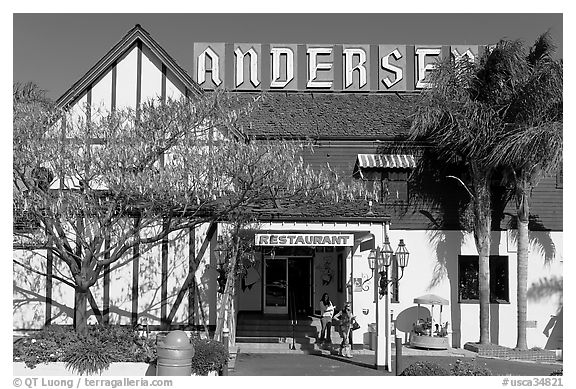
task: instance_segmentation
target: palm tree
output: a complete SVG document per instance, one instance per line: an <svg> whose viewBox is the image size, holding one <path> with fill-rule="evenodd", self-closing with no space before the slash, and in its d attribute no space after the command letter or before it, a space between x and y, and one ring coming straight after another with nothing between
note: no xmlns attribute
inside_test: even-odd
<svg viewBox="0 0 576 389"><path fill-rule="evenodd" d="M432 76L432 87L422 93L412 126L411 137L429 141L444 163L463 162L468 173L460 177L452 176L468 190L474 217L473 230L479 257L480 335L480 344L489 343L489 261L492 209L501 208L503 204L491 204L495 195L492 182L505 170L511 176L517 205L519 230L518 269L518 348L526 348L525 336L529 192L539 179L557 167L561 160L562 146L561 122L562 118L562 65L549 57L553 48L548 33L541 35L527 55L521 41L502 40L481 54L478 62L445 60L439 64Z"/></svg>
<svg viewBox="0 0 576 389"><path fill-rule="evenodd" d="M506 67L512 69L507 73L518 76L502 88L508 101L502 119L504 134L489 157L489 164L495 167L503 167L507 173L516 204L516 216L518 229L517 250L517 340L516 349L527 350L526 333L528 250L528 235L530 210L529 205L531 191L543 177L556 171L562 162L562 129L563 111L562 88L562 63L551 58L554 48L548 32L539 37L527 54L520 45L513 45L514 50L507 53Z"/></svg>
<svg viewBox="0 0 576 389"><path fill-rule="evenodd" d="M451 176L463 185L469 195L473 215L472 228L479 257L480 344L489 343L489 306L490 302L489 257L490 250L492 180L495 169L485 161L498 137L497 114L490 102L494 80L484 76L489 73L491 52L485 52L478 63L463 60L455 61L449 58L438 64L431 78L432 87L422 92L411 128L411 138L428 141L435 150L441 163L463 164L466 172L460 176Z"/></svg>

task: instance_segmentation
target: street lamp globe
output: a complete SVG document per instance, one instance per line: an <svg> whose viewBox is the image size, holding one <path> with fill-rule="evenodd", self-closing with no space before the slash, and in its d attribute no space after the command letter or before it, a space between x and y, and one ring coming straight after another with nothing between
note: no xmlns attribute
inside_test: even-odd
<svg viewBox="0 0 576 389"><path fill-rule="evenodd" d="M398 262L398 265L402 268L406 267L408 264L409 257L409 253L407 249L403 239L400 239L400 241L397 250L395 254L397 258Z"/></svg>
<svg viewBox="0 0 576 389"><path fill-rule="evenodd" d="M388 237L386 235L383 247L380 253L379 264L380 268L386 267L386 268L390 266L392 258L392 256L394 253L390 245Z"/></svg>
<svg viewBox="0 0 576 389"><path fill-rule="evenodd" d="M375 266L375 262L377 257L377 253L380 251L377 249L371 249L369 254L368 256L368 260L369 268L372 270L374 270Z"/></svg>

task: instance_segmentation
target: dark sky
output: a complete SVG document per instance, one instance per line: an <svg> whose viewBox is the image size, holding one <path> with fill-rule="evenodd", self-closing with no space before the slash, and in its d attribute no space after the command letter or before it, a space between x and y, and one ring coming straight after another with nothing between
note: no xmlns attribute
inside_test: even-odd
<svg viewBox="0 0 576 389"><path fill-rule="evenodd" d="M49 96L56 99L89 70L114 45L137 23L141 24L164 49L190 74L192 65L191 49L194 42L306 43L455 44L480 44L493 43L502 38L520 39L529 44L533 43L537 36L549 29L558 48L558 57L562 57L562 37L563 17L561 13L534 14L385 14L381 13L363 14L168 14L150 13L146 14L17 14L13 15L13 81L34 81L42 88L48 91Z"/></svg>

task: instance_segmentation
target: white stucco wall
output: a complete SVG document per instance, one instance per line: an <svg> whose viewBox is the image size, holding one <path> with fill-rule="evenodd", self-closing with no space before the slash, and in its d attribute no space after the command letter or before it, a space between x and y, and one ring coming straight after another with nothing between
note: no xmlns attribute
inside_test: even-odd
<svg viewBox="0 0 576 389"><path fill-rule="evenodd" d="M162 269L162 249L161 244L149 245L142 244L140 247L140 254L138 270L138 310L142 317L139 321L141 322L146 318L149 325L159 325L161 322L161 291ZM153 228L148 228L141 231L140 233L143 238L147 238L151 236L156 236L161 233L161 226L156 226Z"/></svg>
<svg viewBox="0 0 576 389"><path fill-rule="evenodd" d="M110 69L106 74L93 84L91 93L92 111L91 118L93 122L98 123L102 117L104 117L110 112L112 103L112 72Z"/></svg>
<svg viewBox="0 0 576 389"><path fill-rule="evenodd" d="M141 87L141 98L143 102L149 99L157 100L161 98L162 86L162 65L160 60L155 56L152 53L145 45L142 49L142 64Z"/></svg>
<svg viewBox="0 0 576 389"><path fill-rule="evenodd" d="M436 294L449 300L451 305L442 309L442 322L449 321L453 347L462 347L467 342L477 342L479 338L479 305L475 303L458 303L458 255L477 255L472 234L461 234L455 231L448 231L439 233L422 231L407 231L391 230L390 235L391 245L395 251L400 238L404 239L410 254L410 262L400 283L399 303L392 303L390 307L396 317L400 316L398 327L400 336L405 337L416 317L414 298L427 294ZM545 347L553 343L543 332L552 317L561 312L562 292L554 289L562 281L562 232L532 232L531 236L532 244L529 258L528 297L528 321L535 322L537 327L528 329L527 338L529 347ZM509 304L491 304L491 342L514 348L516 342L516 288L517 262L515 249L507 239L507 231L492 233L492 255L507 255L509 270ZM361 323L374 322L373 283L369 281L370 291L354 292L354 309ZM354 260L354 269L355 277L368 271L366 255L355 255ZM545 261L544 247L550 248L555 245L556 253ZM434 314L435 321L439 321L439 307L435 306ZM362 314L362 309L367 309L371 312L366 315ZM355 336L360 340L361 329ZM536 242L544 242L543 246ZM421 306L429 310L429 306ZM422 309L421 314L427 312Z"/></svg>
<svg viewBox="0 0 576 389"><path fill-rule="evenodd" d="M467 342L477 342L479 338L479 303L459 303L458 298L458 255L477 255L473 235L456 231L434 231L390 230L389 235L392 248L396 250L400 238L404 240L410 253L409 264L400 283L399 302L389 304L397 324L398 334L406 340L417 317L417 310L414 298L427 294L435 294L450 300L450 305L442 307L442 323L449 322L450 339L452 347L462 347ZM562 232L530 232L531 246L529 258L528 297L528 347L555 348L561 342L562 314ZM367 258L370 248L374 245L381 245L382 225L342 225L335 223L268 223L261 226L262 232L296 231L307 232L330 231L350 232L370 230L376 240L363 243L362 247L355 245L352 260L348 259L345 272L348 289L352 294L353 310L362 328L353 334L355 343L367 342L368 324L375 323L374 278L365 283L363 288L353 284L353 279L368 280L372 273L369 268ZM492 342L513 348L516 343L516 289L517 263L514 233L504 231L492 233L492 255L508 256L509 288L509 303L492 304L490 309L491 319L490 329ZM240 294L240 309L261 309L261 287ZM317 267L328 253L317 253L315 268L315 303L325 290L333 296L337 296L336 292L322 288ZM424 318L430 314L431 306L421 306L420 317ZM544 334L547 325L552 324L559 314L558 328L548 328L549 338ZM440 321L440 306L434 306L434 321ZM384 309L383 300L380 300L380 309Z"/></svg>
<svg viewBox="0 0 576 389"><path fill-rule="evenodd" d="M46 321L46 277L32 273L15 263L13 267L14 280L13 297L13 328L18 329L42 328ZM160 244L147 250L142 244L139 260L138 273L138 322L142 324L157 325L161 323L161 307L162 249ZM133 253L130 249L121 259L111 265L109 290L110 296L110 323L127 325L131 324L132 311ZM190 247L190 236L188 230L170 234L168 243L167 314L170 312L188 274ZM215 246L215 235L200 261L199 271L195 275L200 294L198 298L209 324L215 324L216 312L216 273L214 269L215 261L212 250ZM52 279L52 323L72 325L73 321L74 299L74 289L60 281ZM46 249L35 252L24 250L14 250L13 255L15 260L44 273L46 272ZM187 324L189 311L187 291L173 319L173 324ZM99 280L91 289L99 309L103 311L104 293L103 272ZM208 231L208 224L197 227L195 237L195 257L199 253ZM71 278L67 266L54 257L53 273L67 279ZM195 324L202 324L202 317L197 302L193 309L195 313ZM96 317L90 314L89 323L96 323ZM147 235L147 231L143 231L142 235Z"/></svg>
<svg viewBox="0 0 576 389"><path fill-rule="evenodd" d="M87 111L87 95L85 92L71 107L66 116L66 137L74 137L79 135L80 131L82 131L86 123Z"/></svg>
<svg viewBox="0 0 576 389"><path fill-rule="evenodd" d="M137 77L137 53L138 49L135 45L117 65L116 94L116 107L119 109L130 108L134 109L136 105Z"/></svg>
<svg viewBox="0 0 576 389"><path fill-rule="evenodd" d="M175 76L168 68L166 76L166 97L168 101L168 99L177 100L181 99L184 95L185 87Z"/></svg>
<svg viewBox="0 0 576 389"><path fill-rule="evenodd" d="M13 322L18 323L18 327L29 328L42 328L46 319L46 310L44 301L46 296L46 278L40 275L32 273L27 270L18 264L13 263ZM31 252L20 250L15 250L13 254L14 260L24 265L44 272L46 269L46 250L39 250L35 252Z"/></svg>
<svg viewBox="0 0 576 389"><path fill-rule="evenodd" d="M215 324L216 320L216 285L217 273L215 269L216 263L216 259L214 255L213 250L216 246L217 233L215 233L207 249L204 254L200 259L197 271L195 273L195 277L198 288L198 293L195 311L196 323L201 324L203 315L209 324ZM196 232L195 255L198 256L204 241L207 237L209 226L207 223L196 227ZM203 314L198 306L200 303Z"/></svg>

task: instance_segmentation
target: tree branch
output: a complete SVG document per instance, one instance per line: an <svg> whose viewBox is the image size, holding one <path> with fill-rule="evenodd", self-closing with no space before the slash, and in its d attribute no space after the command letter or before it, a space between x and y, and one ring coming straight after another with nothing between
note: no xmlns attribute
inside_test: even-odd
<svg viewBox="0 0 576 389"><path fill-rule="evenodd" d="M75 285L71 282L67 280L53 274L52 275L48 275L48 274L37 270L30 267L18 261L13 259L13 262L17 264L27 270L42 276L49 277L49 276L75 289Z"/></svg>

